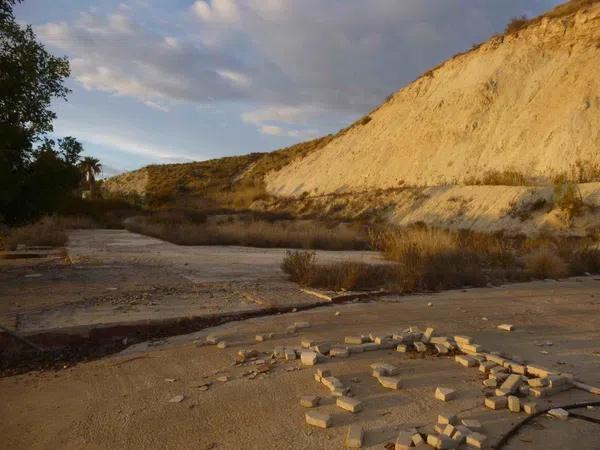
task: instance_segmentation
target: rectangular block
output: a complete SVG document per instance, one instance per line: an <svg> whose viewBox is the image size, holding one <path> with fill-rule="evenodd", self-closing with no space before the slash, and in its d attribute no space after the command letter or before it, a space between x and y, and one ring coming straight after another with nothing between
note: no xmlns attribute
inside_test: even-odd
<svg viewBox="0 0 600 450"><path fill-rule="evenodd" d="M491 361L499 365L499 366L503 366L504 362L506 362L506 359L498 355L493 354L489 354L485 356L488 361Z"/></svg>
<svg viewBox="0 0 600 450"><path fill-rule="evenodd" d="M520 401L518 397L514 396L508 396L507 405L508 403L508 409L512 412L520 412L521 408Z"/></svg>
<svg viewBox="0 0 600 450"><path fill-rule="evenodd" d="M561 408L555 408L548 411L548 414L552 416L561 420L567 420L570 413L566 410Z"/></svg>
<svg viewBox="0 0 600 450"><path fill-rule="evenodd" d="M312 351L302 351L301 354L301 361L302 365L312 366L318 363L318 356L316 352Z"/></svg>
<svg viewBox="0 0 600 450"><path fill-rule="evenodd" d="M422 342L427 343L429 343L431 338L432 338L434 331L434 329L432 328L427 328L423 334L422 338Z"/></svg>
<svg viewBox="0 0 600 450"><path fill-rule="evenodd" d="M397 377L393 377L383 376L378 378L379 383L384 387L389 389L393 389L395 390L400 389L401 385L401 380Z"/></svg>
<svg viewBox="0 0 600 450"><path fill-rule="evenodd" d="M466 367L473 367L477 365L478 364L476 360L470 356L468 355L456 355L455 357L455 361L460 364Z"/></svg>
<svg viewBox="0 0 600 450"><path fill-rule="evenodd" d="M405 344L399 344L398 346L397 344L396 350L397 352L406 353L408 349L408 346Z"/></svg>
<svg viewBox="0 0 600 450"><path fill-rule="evenodd" d="M481 345L477 344L459 344L459 348L464 352L470 354L474 354L479 353L484 351L484 349Z"/></svg>
<svg viewBox="0 0 600 450"><path fill-rule="evenodd" d="M331 370L329 369L316 369L316 372L315 372L320 378L331 377L332 375Z"/></svg>
<svg viewBox="0 0 600 450"><path fill-rule="evenodd" d="M480 449L484 448L485 444L486 444L487 438L486 436L480 433L473 433L469 435L466 438L467 445Z"/></svg>
<svg viewBox="0 0 600 450"><path fill-rule="evenodd" d="M472 338L468 336L454 336L454 339L457 344L463 345L467 345L472 344Z"/></svg>
<svg viewBox="0 0 600 450"><path fill-rule="evenodd" d="M489 388L495 388L499 385L498 384L497 380L493 378L490 378L483 381L483 385Z"/></svg>
<svg viewBox="0 0 600 450"><path fill-rule="evenodd" d="M528 380L528 383L530 387L538 388L539 387L545 387L549 385L549 381L548 378L533 378Z"/></svg>
<svg viewBox="0 0 600 450"><path fill-rule="evenodd" d="M312 410L305 413L305 419L307 424L317 427L322 428L327 428L331 426L332 421L330 415L328 414L313 410Z"/></svg>
<svg viewBox="0 0 600 450"><path fill-rule="evenodd" d="M364 351L375 351L380 349L380 345L375 343L365 343L360 345L362 347Z"/></svg>
<svg viewBox="0 0 600 450"><path fill-rule="evenodd" d="M510 332L514 330L514 326L510 324L501 324L496 327L500 330Z"/></svg>
<svg viewBox="0 0 600 450"><path fill-rule="evenodd" d="M412 439L413 435L411 432L405 431L400 431L396 439L395 446L395 450L410 450L410 448L413 444L413 440Z"/></svg>
<svg viewBox="0 0 600 450"><path fill-rule="evenodd" d="M362 426L356 424L352 424L349 428L346 436L345 445L346 448L361 448L363 444L363 436L364 434Z"/></svg>
<svg viewBox="0 0 600 450"><path fill-rule="evenodd" d="M354 344L359 345L363 343L364 342L362 336L346 336L344 340L345 343L348 344Z"/></svg>
<svg viewBox="0 0 600 450"><path fill-rule="evenodd" d="M437 387L436 391L435 392L435 398L442 401L449 401L455 398L457 392L453 389L441 387Z"/></svg>
<svg viewBox="0 0 600 450"><path fill-rule="evenodd" d="M491 361L486 361L479 364L479 371L483 373L488 373L492 368L496 367L496 363L495 363Z"/></svg>
<svg viewBox="0 0 600 450"><path fill-rule="evenodd" d="M529 415L532 415L537 413L537 404L534 402L525 402L527 403L523 403L522 407L524 412Z"/></svg>
<svg viewBox="0 0 600 450"><path fill-rule="evenodd" d="M515 393L522 381L520 375L516 374L512 374L508 376L508 377L502 384L500 388L503 391L509 393Z"/></svg>
<svg viewBox="0 0 600 450"><path fill-rule="evenodd" d="M504 409L507 407L507 397L503 396L498 397L498 396L494 397L486 397L484 403L487 408L495 410Z"/></svg>
<svg viewBox="0 0 600 450"><path fill-rule="evenodd" d="M345 396L337 397L336 404L338 407L347 411L354 413L362 410L362 403L357 399Z"/></svg>
<svg viewBox="0 0 600 450"><path fill-rule="evenodd" d="M313 345L311 348L315 351L324 355L329 353L329 352L331 348L331 344L327 343L319 343L321 344Z"/></svg>
<svg viewBox="0 0 600 450"><path fill-rule="evenodd" d="M415 447L425 444L425 441L422 436L419 432L413 432L412 435L412 442Z"/></svg>
<svg viewBox="0 0 600 450"><path fill-rule="evenodd" d="M452 424L456 424L458 418L454 415L444 414L439 414L437 419L437 423L443 425Z"/></svg>
<svg viewBox="0 0 600 450"><path fill-rule="evenodd" d="M456 442L444 435L428 434L427 437L427 444L432 447L444 450L448 449L452 449L456 446Z"/></svg>
<svg viewBox="0 0 600 450"><path fill-rule="evenodd" d="M449 351L449 349L445 346L441 344L434 344L435 347L438 354L447 354Z"/></svg>
<svg viewBox="0 0 600 450"><path fill-rule="evenodd" d="M456 430L456 429L452 424L447 424L443 431L443 434L451 438Z"/></svg>
<svg viewBox="0 0 600 450"><path fill-rule="evenodd" d="M320 398L321 397L312 395L310 396L302 396L300 400L301 406L308 408L312 408L318 406L320 402Z"/></svg>
<svg viewBox="0 0 600 450"><path fill-rule="evenodd" d="M417 351L417 352L421 353L426 352L427 348L427 347L424 343L420 342L414 342L414 346Z"/></svg>
<svg viewBox="0 0 600 450"><path fill-rule="evenodd" d="M527 367L527 374L537 377L542 378L547 377L552 374L554 374L554 372L550 370L540 366L536 365L531 365L529 364L525 367Z"/></svg>
<svg viewBox="0 0 600 450"><path fill-rule="evenodd" d="M330 357L339 357L344 358L349 357L350 353L348 348L346 347L332 347L329 352Z"/></svg>

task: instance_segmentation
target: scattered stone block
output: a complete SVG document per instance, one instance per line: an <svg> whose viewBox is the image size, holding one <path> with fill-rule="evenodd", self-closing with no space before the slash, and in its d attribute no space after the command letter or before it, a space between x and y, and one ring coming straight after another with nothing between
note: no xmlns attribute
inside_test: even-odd
<svg viewBox="0 0 600 450"><path fill-rule="evenodd" d="M434 329L432 328L427 328L423 334L422 338L422 342L427 343L429 343L432 337L433 337Z"/></svg>
<svg viewBox="0 0 600 450"><path fill-rule="evenodd" d="M382 376L392 376L396 375L400 373L400 369L393 365L386 363L375 363L370 365L373 370L373 375L377 377ZM379 375L375 375L376 372Z"/></svg>
<svg viewBox="0 0 600 450"><path fill-rule="evenodd" d="M514 396L510 395L512 396L508 396L507 405L508 403L508 409L512 412L520 412L521 408L520 401L518 397Z"/></svg>
<svg viewBox="0 0 600 450"><path fill-rule="evenodd" d="M354 413L358 412L362 410L362 403L357 399L345 396L337 397L336 405L340 408L350 412Z"/></svg>
<svg viewBox="0 0 600 450"><path fill-rule="evenodd" d="M384 387L390 389L398 390L401 386L401 381L398 377L394 377L382 376L378 378L379 383Z"/></svg>
<svg viewBox="0 0 600 450"><path fill-rule="evenodd" d="M412 447L413 443L413 433L408 431L400 431L396 439L395 446L395 450L408 450Z"/></svg>
<svg viewBox="0 0 600 450"><path fill-rule="evenodd" d="M496 388L498 385L497 379L491 378L483 381L483 385L490 388Z"/></svg>
<svg viewBox="0 0 600 450"><path fill-rule="evenodd" d="M529 395L530 391L530 387L526 385L523 385L519 387L518 392L520 395L525 396Z"/></svg>
<svg viewBox="0 0 600 450"><path fill-rule="evenodd" d="M405 344L399 344L398 346L397 344L396 351L403 353L406 353L408 350L408 346Z"/></svg>
<svg viewBox="0 0 600 450"><path fill-rule="evenodd" d="M305 396L301 397L300 402L301 406L308 408L312 408L318 406L321 400L319 396L316 396L312 395L310 396Z"/></svg>
<svg viewBox="0 0 600 450"><path fill-rule="evenodd" d="M508 377L502 384L500 388L500 389L508 394L510 394L515 393L522 381L520 375L516 374L512 374L508 376Z"/></svg>
<svg viewBox="0 0 600 450"><path fill-rule="evenodd" d="M427 348L427 346L422 342L417 342L419 341L413 343L414 346L417 351L417 352L421 353L426 352Z"/></svg>
<svg viewBox="0 0 600 450"><path fill-rule="evenodd" d="M461 433L465 436L466 436L474 432L474 431L463 425L456 425L456 430Z"/></svg>
<svg viewBox="0 0 600 450"><path fill-rule="evenodd" d="M344 388L344 386L342 382L337 378L333 376L328 376L326 377L321 377L321 381L328 389L333 390L336 388Z"/></svg>
<svg viewBox="0 0 600 450"><path fill-rule="evenodd" d="M468 428L473 431L479 431L483 428L482 427L481 423L477 420L473 419L463 419L461 422L463 426L464 426Z"/></svg>
<svg viewBox="0 0 600 450"><path fill-rule="evenodd" d="M492 361L485 361L479 364L479 371L483 373L488 373L492 368L496 367L496 363L495 363Z"/></svg>
<svg viewBox="0 0 600 450"><path fill-rule="evenodd" d="M286 348L284 351L285 355L285 359L288 361L295 360L297 359L297 354L295 350Z"/></svg>
<svg viewBox="0 0 600 450"><path fill-rule="evenodd" d="M467 436L466 439L467 444L473 447L480 449L484 448L485 445L487 441L487 437L484 435L480 433L474 432Z"/></svg>
<svg viewBox="0 0 600 450"><path fill-rule="evenodd" d="M331 426L332 421L330 415L328 414L313 410L312 410L305 413L305 417L306 423L312 426L323 428L327 428Z"/></svg>
<svg viewBox="0 0 600 450"><path fill-rule="evenodd" d="M434 344L435 347L438 354L447 354L449 351L448 347L444 346L446 345L438 344Z"/></svg>
<svg viewBox="0 0 600 450"><path fill-rule="evenodd" d="M549 385L549 381L548 378L533 378L528 380L528 383L530 387L538 388L539 387L545 387Z"/></svg>
<svg viewBox="0 0 600 450"><path fill-rule="evenodd" d="M533 415L537 413L537 404L534 402L525 402L527 403L523 403L522 407L524 412L529 415Z"/></svg>
<svg viewBox="0 0 600 450"><path fill-rule="evenodd" d="M350 356L349 348L345 347L334 347L330 349L329 354L330 356L335 357L340 357L345 358Z"/></svg>
<svg viewBox="0 0 600 450"><path fill-rule="evenodd" d="M324 355L329 353L331 348L331 345L327 343L323 343L312 346L311 348L317 352Z"/></svg>
<svg viewBox="0 0 600 450"><path fill-rule="evenodd" d="M472 344L472 338L467 336L454 336L454 339L457 344L462 345L467 345Z"/></svg>
<svg viewBox="0 0 600 450"><path fill-rule="evenodd" d="M303 329L310 328L311 326L309 322L305 321L299 321L301 322L296 322L292 325L297 329Z"/></svg>
<svg viewBox="0 0 600 450"><path fill-rule="evenodd" d="M456 396L456 391L453 389L441 387L437 387L437 388L435 392L435 398L442 401L449 401L455 398Z"/></svg>
<svg viewBox="0 0 600 450"><path fill-rule="evenodd" d="M363 438L364 434L362 426L356 424L352 424L349 428L346 436L345 445L346 448L361 448L363 444Z"/></svg>
<svg viewBox="0 0 600 450"><path fill-rule="evenodd" d="M268 340L272 338L273 337L273 333L270 333L266 334L259 334L255 336L255 340L258 342L263 342Z"/></svg>
<svg viewBox="0 0 600 450"><path fill-rule="evenodd" d="M434 427L434 431L438 434L443 435L443 432L445 428L445 425L440 424L436 424Z"/></svg>
<svg viewBox="0 0 600 450"><path fill-rule="evenodd" d="M507 407L507 397L503 396L497 396L493 397L489 397L485 398L484 403L487 408L495 410L504 409Z"/></svg>
<svg viewBox="0 0 600 450"><path fill-rule="evenodd" d="M457 417L454 415L439 414L437 419L437 423L442 425L453 424L453 425L457 423Z"/></svg>
<svg viewBox="0 0 600 450"><path fill-rule="evenodd" d="M443 431L443 434L449 437L452 437L456 430L456 428L451 424L447 424Z"/></svg>
<svg viewBox="0 0 600 450"><path fill-rule="evenodd" d="M498 355L491 353L486 355L486 359L495 363L502 367L503 365L506 361L506 359L499 355Z"/></svg>
<svg viewBox="0 0 600 450"><path fill-rule="evenodd" d="M543 378L547 377L555 372L540 366L536 365L532 365L528 364L526 367L527 369L527 375Z"/></svg>
<svg viewBox="0 0 600 450"><path fill-rule="evenodd" d="M501 324L497 326L498 329L504 331L511 332L514 330L514 326L510 324Z"/></svg>
<svg viewBox="0 0 600 450"><path fill-rule="evenodd" d="M352 345L348 346L348 351L349 349L350 354L357 353L361 353L365 351L362 345L364 344L359 344L361 345Z"/></svg>
<svg viewBox="0 0 600 450"><path fill-rule="evenodd" d="M419 432L413 432L412 435L412 442L415 447L425 444L425 441L422 436Z"/></svg>
<svg viewBox="0 0 600 450"><path fill-rule="evenodd" d="M228 342L223 340L218 342L217 347L220 349L224 349L228 347Z"/></svg>
<svg viewBox="0 0 600 450"><path fill-rule="evenodd" d="M241 361L244 361L251 358L259 356L258 355L258 351L254 350L255 349L249 350L247 350L243 349L238 351L238 356Z"/></svg>
<svg viewBox="0 0 600 450"><path fill-rule="evenodd" d="M569 378L564 376L558 375L551 375L547 377L548 382L550 387L557 387L572 384L572 380Z"/></svg>
<svg viewBox="0 0 600 450"><path fill-rule="evenodd" d="M301 354L301 361L302 365L312 366L318 363L318 356L316 352L312 351L302 351Z"/></svg>
<svg viewBox="0 0 600 450"><path fill-rule="evenodd" d="M456 442L444 435L432 434L427 434L427 444L432 447L438 449L442 450L455 448Z"/></svg>
<svg viewBox="0 0 600 450"><path fill-rule="evenodd" d="M484 351L484 349L481 345L477 344L459 344L459 348L464 352L470 354L475 354L480 353Z"/></svg>
<svg viewBox="0 0 600 450"><path fill-rule="evenodd" d="M380 345L375 343L365 343L360 346L362 347L364 351L375 351L380 349Z"/></svg>
<svg viewBox="0 0 600 450"><path fill-rule="evenodd" d="M568 411L562 408L556 408L548 410L548 414L550 415L561 420L567 420L569 415Z"/></svg>
<svg viewBox="0 0 600 450"><path fill-rule="evenodd" d="M505 365L513 374L517 374L524 375L526 374L526 366L515 362L506 362Z"/></svg>
<svg viewBox="0 0 600 450"><path fill-rule="evenodd" d="M463 431L457 430L452 437L452 438L459 446L464 442L465 442L467 435L462 432Z"/></svg>
<svg viewBox="0 0 600 450"><path fill-rule="evenodd" d="M363 337L361 336L346 336L344 342L347 344L352 344L359 345L364 343Z"/></svg>
<svg viewBox="0 0 600 450"><path fill-rule="evenodd" d="M455 361L460 364L466 367L473 367L477 365L477 361L473 358L467 355L456 355L455 357Z"/></svg>
<svg viewBox="0 0 600 450"><path fill-rule="evenodd" d="M219 343L220 339L221 338L215 335L208 335L206 338L206 342L209 344L213 345L217 345Z"/></svg>

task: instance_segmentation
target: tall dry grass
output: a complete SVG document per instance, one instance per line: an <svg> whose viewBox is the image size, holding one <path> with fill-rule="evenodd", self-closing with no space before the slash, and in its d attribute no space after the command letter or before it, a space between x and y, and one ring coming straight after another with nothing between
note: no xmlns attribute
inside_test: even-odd
<svg viewBox="0 0 600 450"><path fill-rule="evenodd" d="M35 223L11 229L8 233L2 240L1 245L6 250L16 250L20 244L29 247L37 247L41 246L58 247L65 245L68 239L64 226L58 219L51 217L45 217Z"/></svg>

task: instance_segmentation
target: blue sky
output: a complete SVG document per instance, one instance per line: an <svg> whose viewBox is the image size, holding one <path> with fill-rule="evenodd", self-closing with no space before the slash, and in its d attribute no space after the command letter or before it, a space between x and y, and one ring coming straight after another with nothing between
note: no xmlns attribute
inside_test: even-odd
<svg viewBox="0 0 600 450"><path fill-rule="evenodd" d="M114 170L131 170L147 164L209 159L222 156L271 150L336 131L364 114L415 77L442 60L502 30L510 17L525 14L532 17L560 3L555 0L130 0L122 1L106 0L26 0L14 10L19 21L33 24L37 35L54 54L69 56L73 74L67 82L72 91L67 102L58 101L52 106L57 113L55 135L73 135L83 142L87 152L100 158L110 174Z"/></svg>

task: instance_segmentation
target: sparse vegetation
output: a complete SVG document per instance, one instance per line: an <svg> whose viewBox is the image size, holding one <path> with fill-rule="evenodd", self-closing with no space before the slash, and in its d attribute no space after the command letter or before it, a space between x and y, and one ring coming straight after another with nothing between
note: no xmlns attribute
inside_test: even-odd
<svg viewBox="0 0 600 450"><path fill-rule="evenodd" d="M526 27L531 21L524 15L520 16L511 18L505 28L505 34L509 34L517 32L522 29Z"/></svg>
<svg viewBox="0 0 600 450"><path fill-rule="evenodd" d="M274 248L326 249L330 250L365 249L369 247L367 235L359 229L349 226L330 225L324 222L312 221L277 220L271 221L249 217L236 218L220 223L209 223L193 222L189 220L167 220L151 216L149 217L138 217L129 221L126 226L129 230L163 239L181 245L233 245Z"/></svg>
<svg viewBox="0 0 600 450"><path fill-rule="evenodd" d="M578 185L561 177L556 180L554 186L554 203L558 209L564 213L569 226L572 226L574 219L582 214L585 206Z"/></svg>
<svg viewBox="0 0 600 450"><path fill-rule="evenodd" d="M2 242L2 247L6 250L13 250L17 249L19 245L31 246L42 246L59 247L65 245L68 239L65 231L64 224L55 218L47 217L35 223L11 229Z"/></svg>
<svg viewBox="0 0 600 450"><path fill-rule="evenodd" d="M548 201L544 198L531 198L531 199L523 201L519 199L515 200L510 203L509 208L506 214L513 218L518 219L522 222L531 219L533 213L541 211L548 208ZM534 194L532 191L532 197Z"/></svg>
<svg viewBox="0 0 600 450"><path fill-rule="evenodd" d="M470 185L493 185L516 186L523 186L528 184L527 178L521 173L512 169L506 169L502 171L494 170L487 171L480 177L472 177L465 180L463 184Z"/></svg>
<svg viewBox="0 0 600 450"><path fill-rule="evenodd" d="M490 283L546 278L558 278L590 272L600 272L600 249L597 242L543 237L534 239L512 238L500 235L490 235L468 232L453 232L420 226L404 229L393 229L372 234L373 245L382 251L389 264L375 264L353 263L319 264L314 254L301 259L302 251L292 259L288 253L282 267L294 281L310 286L337 290L388 289L403 292L413 292L486 285ZM301 277L293 276L288 268L298 266L297 259L303 261Z"/></svg>

